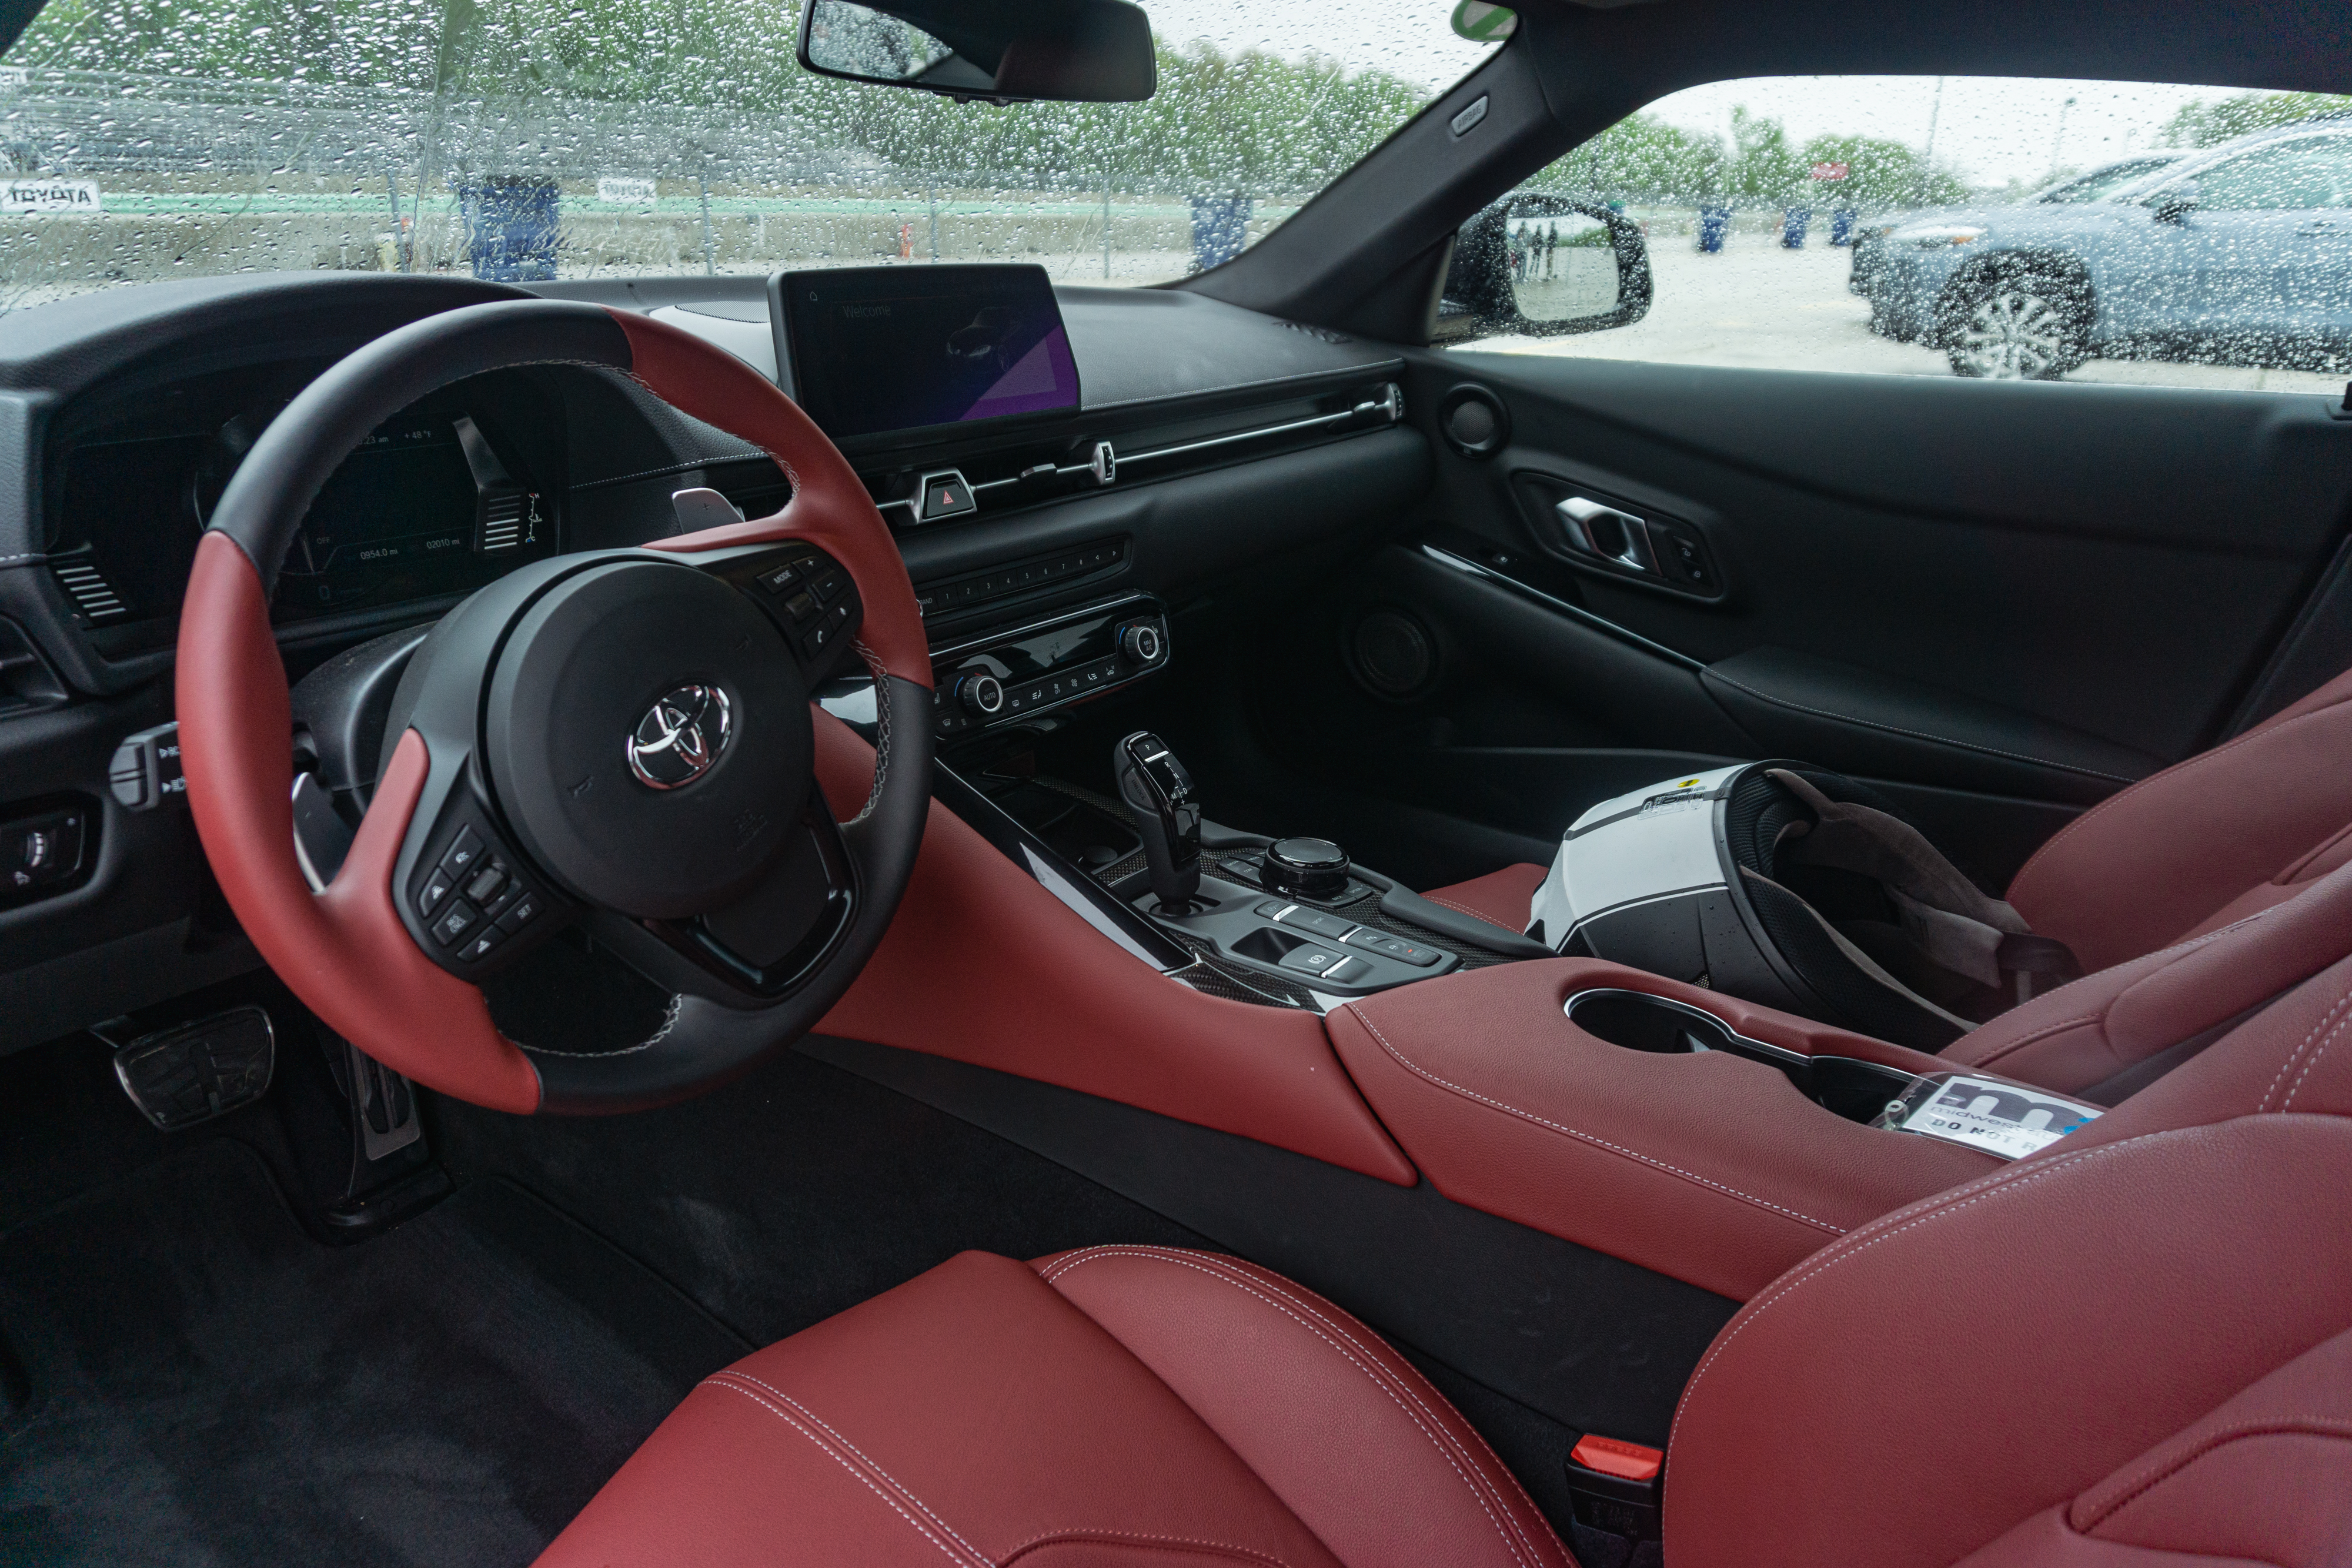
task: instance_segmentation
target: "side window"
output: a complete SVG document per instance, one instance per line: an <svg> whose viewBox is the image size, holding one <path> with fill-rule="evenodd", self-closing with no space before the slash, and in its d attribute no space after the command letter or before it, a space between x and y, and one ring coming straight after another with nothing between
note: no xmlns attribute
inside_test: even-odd
<svg viewBox="0 0 2352 1568"><path fill-rule="evenodd" d="M2214 211L2329 208L2347 205L2347 175L2352 175L2352 141L2340 137L2304 138L2249 152L2197 172L2199 206Z"/></svg>
<svg viewBox="0 0 2352 1568"><path fill-rule="evenodd" d="M1714 83L1656 101L1570 152L1465 226L1441 308L1439 339L1467 349L1779 370L2119 382L2342 395L2352 369L2352 250L2312 210L2352 207L2352 98L2149 84L1952 77L1765 78ZM1554 214L1572 214L1591 254L1567 270L1568 226L1553 245Z"/></svg>

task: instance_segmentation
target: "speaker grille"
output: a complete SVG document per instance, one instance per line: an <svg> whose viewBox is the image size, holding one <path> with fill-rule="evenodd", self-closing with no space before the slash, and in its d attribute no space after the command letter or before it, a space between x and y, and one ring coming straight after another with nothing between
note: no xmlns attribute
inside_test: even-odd
<svg viewBox="0 0 2352 1568"><path fill-rule="evenodd" d="M1362 684L1376 695L1394 700L1417 696L1433 685L1436 669L1435 643L1428 631L1416 618L1397 610L1379 610L1367 614L1356 626L1351 643L1354 666Z"/></svg>

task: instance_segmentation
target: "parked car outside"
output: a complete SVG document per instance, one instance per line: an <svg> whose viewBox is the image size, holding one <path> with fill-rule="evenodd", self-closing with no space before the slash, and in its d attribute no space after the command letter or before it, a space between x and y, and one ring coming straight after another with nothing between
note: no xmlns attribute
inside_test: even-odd
<svg viewBox="0 0 2352 1568"><path fill-rule="evenodd" d="M2331 365L2352 352L2352 121L2338 117L2255 132L2137 174L2113 165L2021 204L1921 212L1872 229L1855 247L1850 287L1871 301L1874 329L1887 337L1945 348L1957 375L2009 379L2056 379L2093 357L2156 357L2229 363ZM2121 180L2085 199L2078 190L2105 177Z"/></svg>

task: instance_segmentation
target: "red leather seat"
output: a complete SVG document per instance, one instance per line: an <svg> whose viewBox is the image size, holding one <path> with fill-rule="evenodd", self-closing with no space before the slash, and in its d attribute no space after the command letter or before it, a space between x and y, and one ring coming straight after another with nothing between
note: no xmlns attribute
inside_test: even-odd
<svg viewBox="0 0 2352 1568"><path fill-rule="evenodd" d="M739 1564L1492 1564L1496 1568L1565 1568L1571 1562L1512 1476L1427 1382L1374 1334L1334 1306L1267 1271L1227 1257L1160 1249L1107 1247L1024 1263L972 1251L747 1359L701 1384L540 1561L547 1568L661 1562L724 1568Z"/></svg>
<svg viewBox="0 0 2352 1568"><path fill-rule="evenodd" d="M2082 1092L2194 1033L2126 1027L2111 1039L2105 1026L2127 991L2138 998L2121 1010L2147 1025L2151 998L2195 997L2189 1009L2211 1013L2196 1029L2208 1028L2267 1000L2352 949L2352 880L2336 874L2352 865L2352 671L2242 736L2132 785L2077 819L2046 842L2011 883L2005 897L2037 934L2063 940L2081 962L2086 978L2040 997L1956 1040L1943 1055L2062 1092ZM1422 896L1497 925L1521 931L1547 868L1522 862ZM2276 943L2269 932L2241 936L2229 928L2276 909L2295 934ZM2266 951L2252 970L2239 970L2237 954ZM2217 933L2226 944L2217 954L2199 951ZM2187 974L2147 982L2187 959Z"/></svg>
<svg viewBox="0 0 2352 1568"><path fill-rule="evenodd" d="M2218 1568L2224 1563L2340 1566L2352 1545L2352 960L2330 967L2131 1102L2034 1156L1860 1227L1796 1264L1727 1322L1685 1385L1665 1461L1664 1546L1674 1568L1965 1563L1971 1568ZM1216 1255L1110 1246L1024 1264L971 1252L707 1379L548 1550L543 1564L938 1563L1565 1564L1571 1559L1493 1455L1422 1378L1354 1319L1262 1269Z"/></svg>

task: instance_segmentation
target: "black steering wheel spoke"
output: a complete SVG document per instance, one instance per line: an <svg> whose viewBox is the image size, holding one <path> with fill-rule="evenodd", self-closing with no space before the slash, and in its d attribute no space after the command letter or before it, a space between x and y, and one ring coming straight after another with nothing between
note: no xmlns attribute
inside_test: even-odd
<svg viewBox="0 0 2352 1568"><path fill-rule="evenodd" d="M605 909L591 915L591 933L647 978L669 988L736 1008L769 1007L788 999L823 973L854 926L860 902L858 872L846 842L821 792L812 789L800 815L793 841L750 891L726 905L685 919L640 919Z"/></svg>

